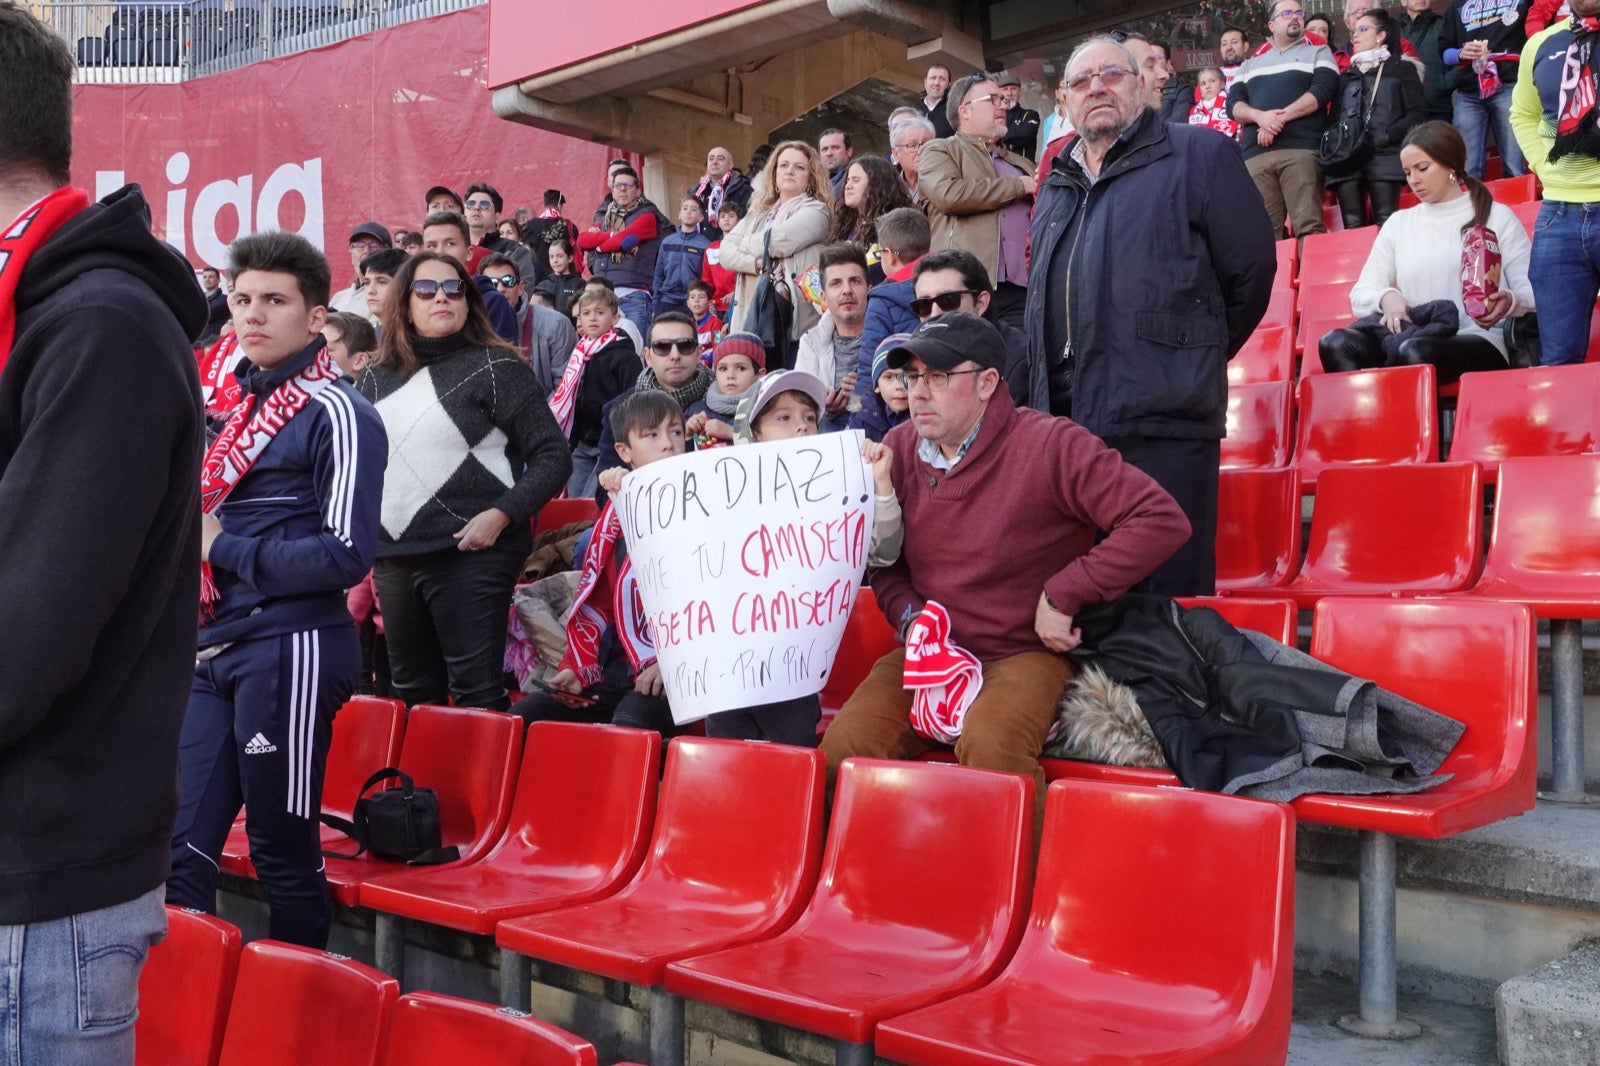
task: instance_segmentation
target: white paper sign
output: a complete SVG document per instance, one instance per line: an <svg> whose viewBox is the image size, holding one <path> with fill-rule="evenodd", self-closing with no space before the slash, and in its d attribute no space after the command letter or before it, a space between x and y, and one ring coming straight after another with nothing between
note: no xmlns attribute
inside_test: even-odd
<svg viewBox="0 0 1600 1066"><path fill-rule="evenodd" d="M853 431L701 451L653 463L625 476L614 498L674 719L681 724L715 713L815 694L825 686L862 578L873 524L873 490L868 469L860 454L862 433Z"/></svg>

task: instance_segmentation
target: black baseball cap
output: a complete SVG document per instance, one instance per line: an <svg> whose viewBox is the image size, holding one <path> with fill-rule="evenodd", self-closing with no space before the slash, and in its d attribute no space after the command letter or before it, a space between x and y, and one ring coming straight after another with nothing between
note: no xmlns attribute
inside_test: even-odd
<svg viewBox="0 0 1600 1066"><path fill-rule="evenodd" d="M424 205L431 203L435 198L441 195L447 196L454 200L458 207L464 209L464 203L460 195L450 188L442 185L436 185L428 190L424 198Z"/></svg>
<svg viewBox="0 0 1600 1066"><path fill-rule="evenodd" d="M353 229L348 240L354 240L358 237L367 236L379 241L387 248L392 247L393 243L390 233L386 227L375 221L366 221Z"/></svg>
<svg viewBox="0 0 1600 1066"><path fill-rule="evenodd" d="M917 358L930 368L949 371L970 360L981 367L1003 370L1005 362L1005 345L996 328L980 316L961 312L951 312L923 322L904 342L888 351L886 358L889 369L899 370L912 358Z"/></svg>

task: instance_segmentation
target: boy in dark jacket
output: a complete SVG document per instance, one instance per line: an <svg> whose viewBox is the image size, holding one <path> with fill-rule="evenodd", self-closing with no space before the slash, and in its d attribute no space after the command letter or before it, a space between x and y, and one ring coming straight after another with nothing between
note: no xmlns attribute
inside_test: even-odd
<svg viewBox="0 0 1600 1066"><path fill-rule="evenodd" d="M321 335L329 292L329 269L321 253L299 235L273 232L238 239L230 250L231 307L247 367L239 374L242 397L202 464L200 647L180 747L181 802L173 837L168 903L214 913L218 855L242 803L253 863L269 900L271 938L313 947L325 947L332 913L321 861L319 820L323 772L334 713L353 692L360 667L359 640L346 608L345 592L372 568L388 443L378 414L341 375Z"/></svg>
<svg viewBox="0 0 1600 1066"><path fill-rule="evenodd" d="M652 288L654 316L668 311L689 312L687 304L689 286L701 279L705 252L710 243L709 237L702 232L701 224L705 216L703 205L694 196L684 196L678 213L679 230L663 239L656 261Z"/></svg>

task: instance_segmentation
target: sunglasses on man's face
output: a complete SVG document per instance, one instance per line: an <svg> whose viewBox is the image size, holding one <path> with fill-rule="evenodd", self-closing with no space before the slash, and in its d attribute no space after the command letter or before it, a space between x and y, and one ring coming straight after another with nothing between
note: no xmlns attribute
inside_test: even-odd
<svg viewBox="0 0 1600 1066"><path fill-rule="evenodd" d="M489 279L498 287L504 289L509 289L514 287L519 283L520 279L518 275L514 274L509 274Z"/></svg>
<svg viewBox="0 0 1600 1066"><path fill-rule="evenodd" d="M493 201L484 199L482 200L470 200L466 201L465 206L471 209L493 209Z"/></svg>
<svg viewBox="0 0 1600 1066"><path fill-rule="evenodd" d="M459 278L440 281L420 279L411 281L410 289L411 295L427 300L433 300L441 290L449 300L465 299L465 285Z"/></svg>
<svg viewBox="0 0 1600 1066"><path fill-rule="evenodd" d="M650 344L651 351L659 357L665 357L674 352L681 355L697 354L699 350L699 343L697 338L682 338L654 341Z"/></svg>
<svg viewBox="0 0 1600 1066"><path fill-rule="evenodd" d="M920 319L925 319L931 316L935 305L942 312L948 313L960 310L964 297L971 296L976 297L977 292L970 290L954 290L929 297L913 299L910 303L910 310Z"/></svg>

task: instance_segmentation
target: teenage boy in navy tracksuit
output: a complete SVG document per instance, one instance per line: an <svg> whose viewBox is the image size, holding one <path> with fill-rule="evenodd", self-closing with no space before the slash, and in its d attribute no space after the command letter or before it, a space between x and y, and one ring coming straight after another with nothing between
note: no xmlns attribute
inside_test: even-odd
<svg viewBox="0 0 1600 1066"><path fill-rule="evenodd" d="M361 580L372 565L388 446L380 417L333 366L321 334L331 284L323 255L297 235L274 232L239 239L230 249L233 321L248 363L240 375L242 398L207 455L202 472L202 595L198 660L180 740L180 808L175 827L167 902L213 913L220 851L242 803L253 863L269 900L271 938L314 947L326 945L332 913L321 860L319 818L323 772L334 712L353 692L360 666L359 640L345 605L345 590Z"/></svg>

